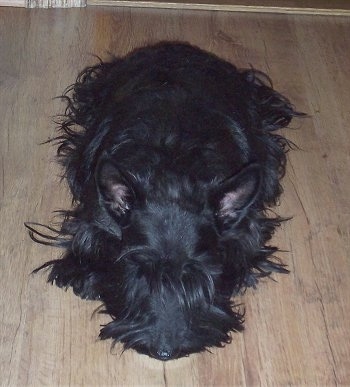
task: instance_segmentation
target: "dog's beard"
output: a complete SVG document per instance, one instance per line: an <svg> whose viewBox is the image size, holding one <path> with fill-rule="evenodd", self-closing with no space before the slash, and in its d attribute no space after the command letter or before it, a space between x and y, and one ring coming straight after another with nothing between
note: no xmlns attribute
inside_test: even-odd
<svg viewBox="0 0 350 387"><path fill-rule="evenodd" d="M111 338L116 342L123 342L125 350L131 348L155 358L163 360L169 360L205 350L209 347L216 346L220 347L231 341L230 332L242 329L242 316L239 310L235 311L228 297L221 297L215 287L220 275L220 267L213 267L209 273L209 268L198 261L187 262L182 269L182 275L178 278L179 267L174 272L171 267L166 268L159 263L143 262L142 268L136 264L123 263L121 259L117 265L116 270L120 273L123 269L117 266L125 264L126 276L123 282L123 286L112 299L106 295L106 311L114 317L113 321L102 329L100 335L102 339ZM147 251L148 261L151 254Z"/></svg>

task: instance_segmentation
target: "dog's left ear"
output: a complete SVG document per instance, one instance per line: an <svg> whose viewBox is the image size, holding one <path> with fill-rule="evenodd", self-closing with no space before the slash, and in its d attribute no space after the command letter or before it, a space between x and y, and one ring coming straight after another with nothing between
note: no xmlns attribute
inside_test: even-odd
<svg viewBox="0 0 350 387"><path fill-rule="evenodd" d="M238 173L220 183L213 194L212 200L215 207L216 213L219 218L229 218L237 221L241 219L245 212L256 200L260 192L261 172L260 166L256 164L252 164L242 169L242 170Z"/></svg>
<svg viewBox="0 0 350 387"><path fill-rule="evenodd" d="M134 193L131 187L131 185L126 176L109 160L103 160L98 164L95 178L101 201L102 199L104 205L116 215L120 216L126 213L130 208L134 199Z"/></svg>

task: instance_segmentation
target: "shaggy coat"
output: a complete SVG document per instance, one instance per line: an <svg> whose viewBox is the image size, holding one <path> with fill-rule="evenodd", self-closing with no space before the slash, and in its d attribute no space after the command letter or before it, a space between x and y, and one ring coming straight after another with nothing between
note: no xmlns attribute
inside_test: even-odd
<svg viewBox="0 0 350 387"><path fill-rule="evenodd" d="M131 348L161 360L169 360L230 342L230 332L242 330L243 313L233 304L232 297L247 287L256 286L259 278L274 272L287 273L286 268L273 256L277 248L267 244L282 218L268 216L268 208L275 205L281 193L280 179L285 174L286 154L291 144L276 131L288 125L293 117L299 115L287 99L273 89L267 75L252 69L238 69L233 65L196 47L180 43L163 43L136 50L122 58L115 58L84 69L63 97L68 106L60 123L60 133L54 140L58 145L58 155L73 197L73 209L62 211L63 221L58 229L48 227L42 233L38 224L27 223L31 237L37 242L65 248L63 258L48 262L36 270L50 268L48 281L64 288L72 287L73 291L82 298L101 300L112 321L101 329L100 337L123 343L125 349Z"/></svg>

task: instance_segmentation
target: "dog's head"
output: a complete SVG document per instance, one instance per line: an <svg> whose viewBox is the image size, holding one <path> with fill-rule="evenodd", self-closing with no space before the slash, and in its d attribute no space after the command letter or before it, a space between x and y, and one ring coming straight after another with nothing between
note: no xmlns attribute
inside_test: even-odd
<svg viewBox="0 0 350 387"><path fill-rule="evenodd" d="M124 173L110 160L104 160L97 168L97 181L100 205L104 210L103 221L120 240L120 250L116 250L112 266L108 268L102 299L114 320L102 329L100 336L124 343L124 347L133 349L161 360L173 359L214 346L221 346L230 341L230 331L242 330L242 315L232 308L230 297L235 286L241 285L242 267L241 262L245 258L237 256L236 266L230 257L231 272L227 273L225 234L231 229L229 241L232 251L238 246L231 234L235 224L239 224L255 201L259 191L260 179L260 168L255 165L250 165L234 176L221 182L213 182L210 189L186 180L180 181L169 173L156 176L150 175L141 177Z"/></svg>

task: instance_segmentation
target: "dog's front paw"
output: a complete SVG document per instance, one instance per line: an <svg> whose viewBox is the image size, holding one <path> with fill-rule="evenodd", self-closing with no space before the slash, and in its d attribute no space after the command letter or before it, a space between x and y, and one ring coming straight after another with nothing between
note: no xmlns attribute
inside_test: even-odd
<svg viewBox="0 0 350 387"><path fill-rule="evenodd" d="M83 299L88 300L98 300L102 297L97 289L97 282L96 277L94 273L89 273L84 276L73 280L71 285L75 294Z"/></svg>
<svg viewBox="0 0 350 387"><path fill-rule="evenodd" d="M53 265L47 281L60 287L67 289L71 286L74 293L84 299L93 300L97 300L101 298L98 289L98 283L97 274L87 267L80 266L73 263L67 259L56 260Z"/></svg>

